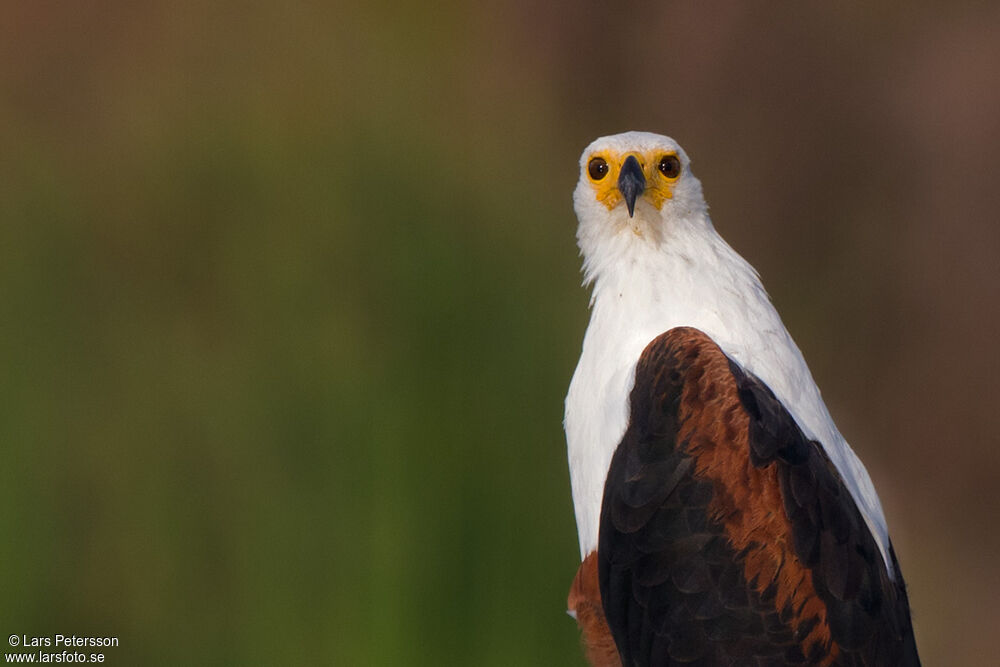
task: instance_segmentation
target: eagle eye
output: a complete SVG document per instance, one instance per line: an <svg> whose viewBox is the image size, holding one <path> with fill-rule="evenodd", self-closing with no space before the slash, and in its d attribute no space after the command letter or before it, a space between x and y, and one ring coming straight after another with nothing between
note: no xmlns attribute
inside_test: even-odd
<svg viewBox="0 0 1000 667"><path fill-rule="evenodd" d="M608 164L603 158L595 157L590 160L588 164L588 172L591 179L595 181L602 180L607 174L609 170Z"/></svg>
<svg viewBox="0 0 1000 667"><path fill-rule="evenodd" d="M676 155L665 155L660 160L657 167L660 172L666 177L670 179L675 179L679 176L681 169L680 161Z"/></svg>

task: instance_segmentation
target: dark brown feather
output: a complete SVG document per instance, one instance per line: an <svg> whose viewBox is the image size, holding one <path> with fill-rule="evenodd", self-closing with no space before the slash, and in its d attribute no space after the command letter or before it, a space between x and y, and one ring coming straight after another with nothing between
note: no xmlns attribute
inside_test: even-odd
<svg viewBox="0 0 1000 667"><path fill-rule="evenodd" d="M629 427L610 465L602 508L598 555L599 589L606 624L625 665L694 664L869 664L888 656L889 664L918 665L902 577L891 580L872 537L843 482L819 445L807 439L768 387L734 363L701 331L680 327L661 335L646 348L636 369Z"/></svg>

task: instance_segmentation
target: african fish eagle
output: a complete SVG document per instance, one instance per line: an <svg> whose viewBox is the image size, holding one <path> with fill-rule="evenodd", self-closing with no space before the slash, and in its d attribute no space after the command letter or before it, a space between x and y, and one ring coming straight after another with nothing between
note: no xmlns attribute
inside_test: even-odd
<svg viewBox="0 0 1000 667"><path fill-rule="evenodd" d="M597 139L583 151L574 199L585 285L592 285L591 317L565 403L565 432L582 563L570 590L569 610L581 626L588 657L593 665L919 665L906 591L877 494L864 467L832 421L802 355L774 309L754 269L716 233L686 152L671 138L648 133L632 132Z"/></svg>

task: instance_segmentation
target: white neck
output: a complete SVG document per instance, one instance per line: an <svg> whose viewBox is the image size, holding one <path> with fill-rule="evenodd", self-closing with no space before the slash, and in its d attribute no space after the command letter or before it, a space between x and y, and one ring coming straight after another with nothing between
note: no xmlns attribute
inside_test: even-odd
<svg viewBox="0 0 1000 667"><path fill-rule="evenodd" d="M647 344L658 335L676 326L692 326L712 337L729 357L764 381L787 408L807 436L819 441L835 464L866 519L885 558L889 544L882 510L866 470L835 427L801 354L787 332L752 267L716 233L705 213L694 214L669 226L669 238L647 239L627 228L595 244L583 228L578 238L585 255L585 276L593 282L592 313L579 361L566 398L565 420L572 488L582 557L596 549L604 482L612 455L625 432L636 363Z"/></svg>

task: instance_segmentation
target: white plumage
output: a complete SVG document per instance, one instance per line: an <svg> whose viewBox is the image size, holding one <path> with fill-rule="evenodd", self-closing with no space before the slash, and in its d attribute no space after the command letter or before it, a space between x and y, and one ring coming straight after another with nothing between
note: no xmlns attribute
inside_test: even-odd
<svg viewBox="0 0 1000 667"><path fill-rule="evenodd" d="M626 429L635 367L645 346L658 335L676 326L692 326L708 334L731 358L765 382L785 406L807 436L820 442L843 478L875 538L891 576L887 529L882 509L867 471L834 425L802 355L784 327L753 268L718 235L710 221L699 181L691 173L687 155L672 138L648 133L632 132L597 139L581 156L581 176L573 198L579 222L577 237L583 258L584 284L593 286L590 321L583 343L582 353L566 397L565 420L572 488L582 558L596 549L604 484L611 458ZM659 155L674 154L680 159L681 174L661 204L639 197L632 218L623 202L612 207L595 196L595 185L587 173L589 159L598 153L622 161L633 154L644 168Z"/></svg>

